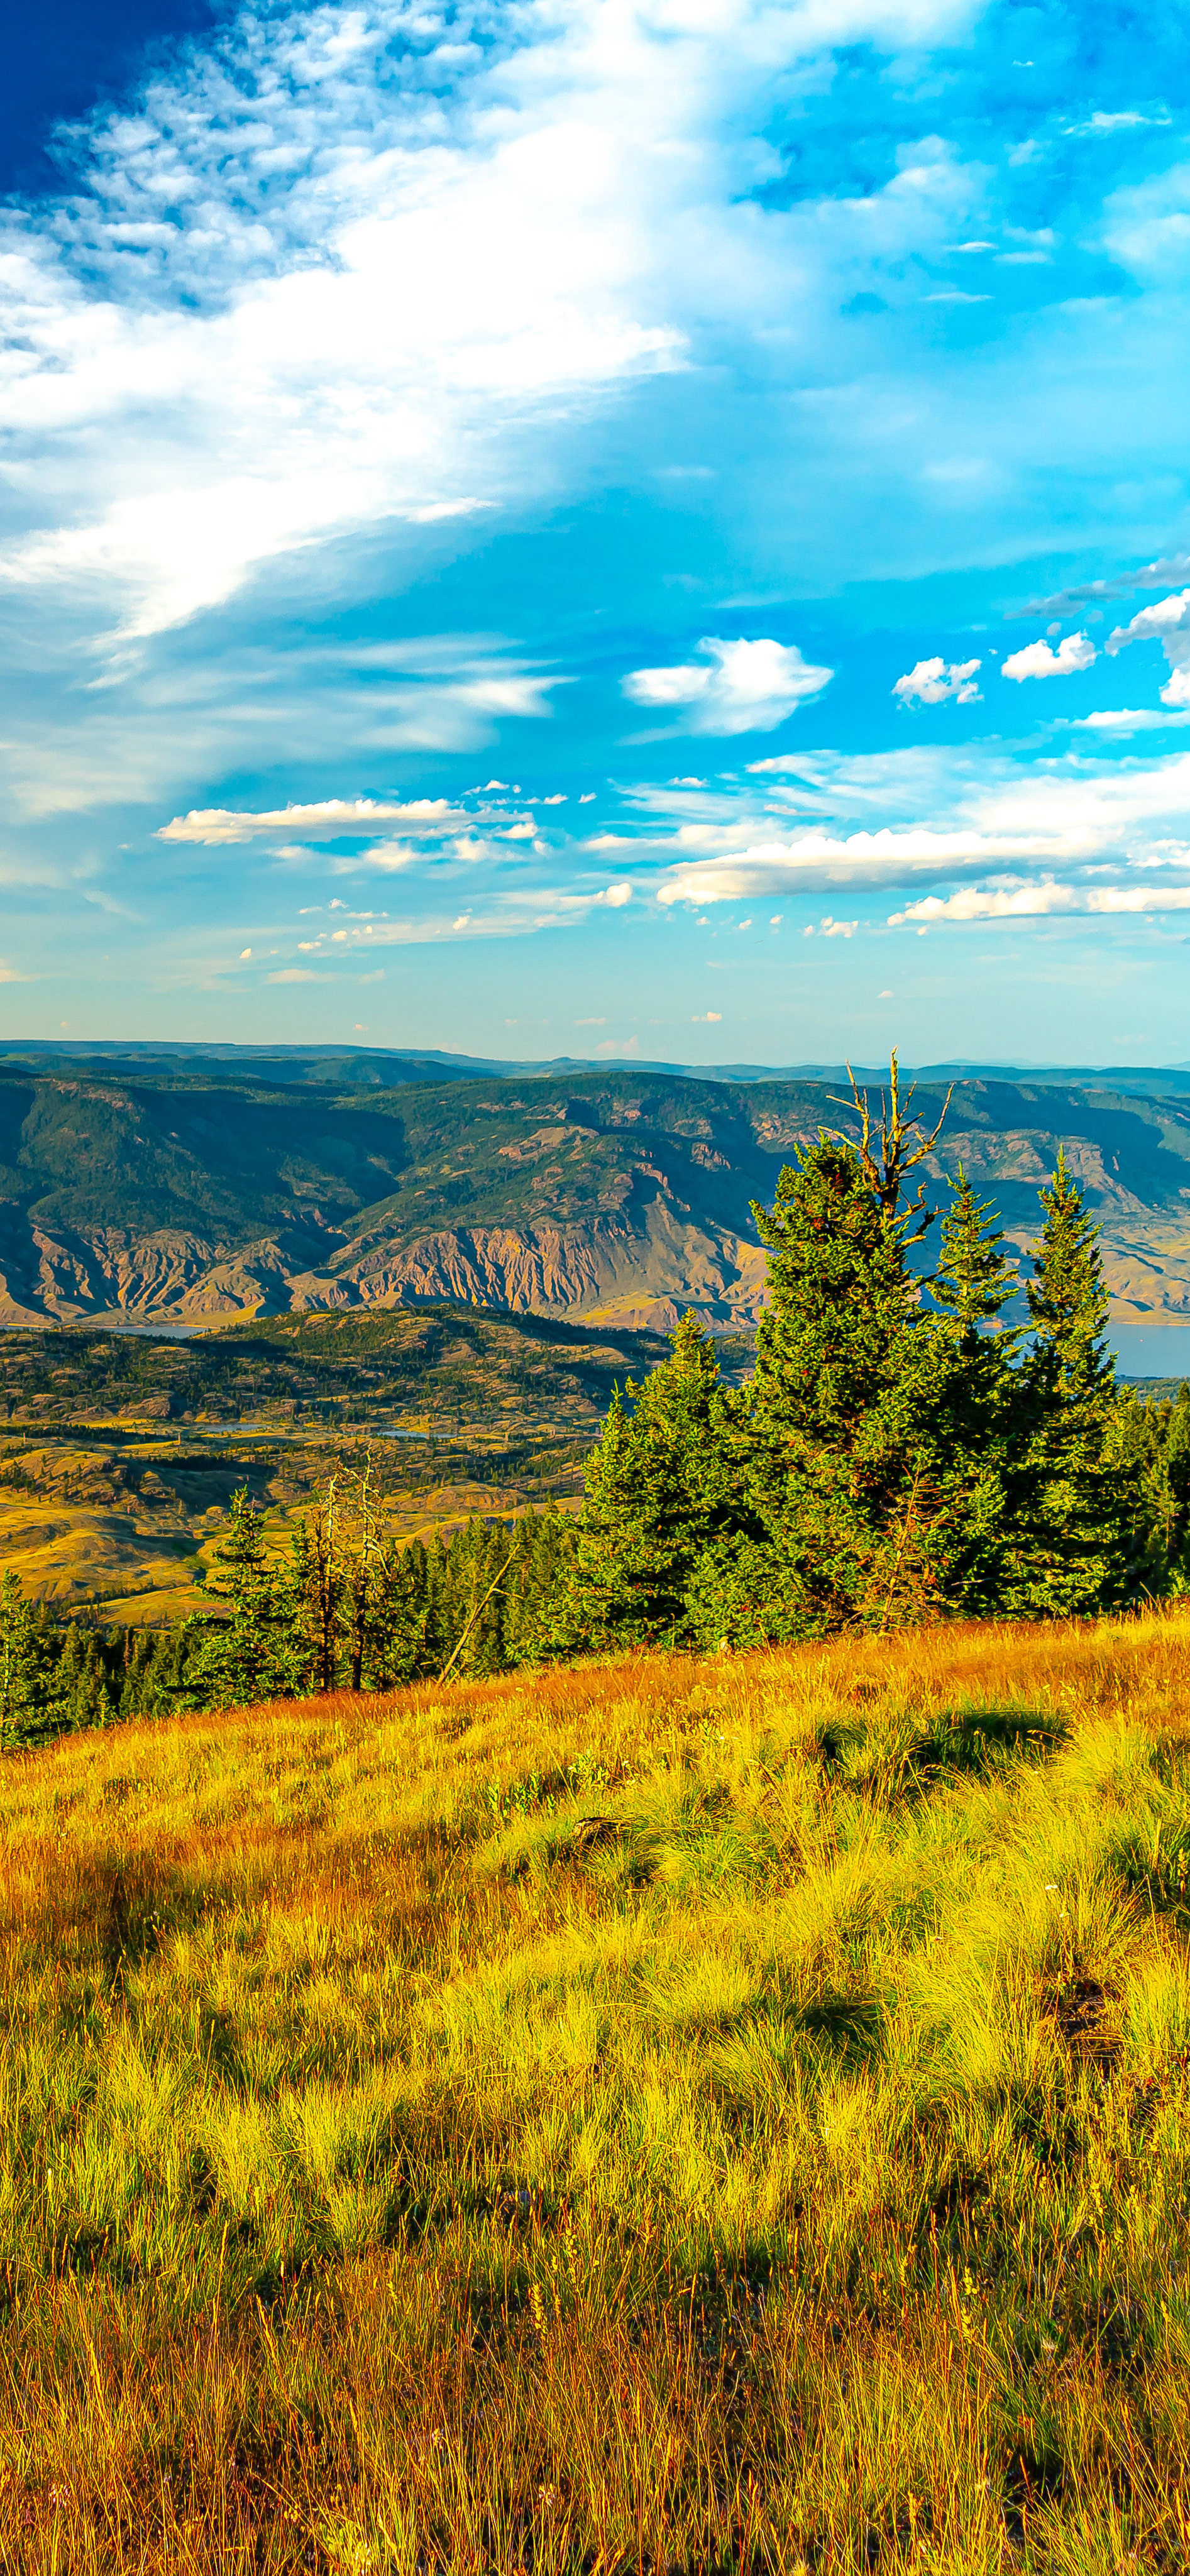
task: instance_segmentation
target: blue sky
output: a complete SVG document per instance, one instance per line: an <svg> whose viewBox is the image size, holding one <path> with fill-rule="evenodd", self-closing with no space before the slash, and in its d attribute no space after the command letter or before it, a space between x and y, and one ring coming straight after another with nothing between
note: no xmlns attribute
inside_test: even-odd
<svg viewBox="0 0 1190 2576"><path fill-rule="evenodd" d="M852 1054L1033 1062L1184 1062L1190 897L1189 115L1187 11L910 0L499 0L499 6L75 6L31 22L0 121L5 319L0 541L2 998L10 1035L272 1039L775 1064Z"/></svg>

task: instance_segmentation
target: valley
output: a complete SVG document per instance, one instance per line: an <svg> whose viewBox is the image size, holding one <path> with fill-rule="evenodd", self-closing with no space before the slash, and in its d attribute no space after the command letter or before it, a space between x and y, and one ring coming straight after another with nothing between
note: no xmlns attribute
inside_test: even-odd
<svg viewBox="0 0 1190 2576"><path fill-rule="evenodd" d="M233 1491L247 1483L277 1548L337 1464L375 1453L389 1529L402 1537L552 1497L573 1508L589 1449L617 1380L649 1373L687 1307L716 1333L729 1377L746 1367L767 1273L748 1202L770 1201L782 1163L823 1124L855 1129L834 1085L806 1080L731 1081L577 1066L494 1076L481 1066L440 1080L334 1087L343 1061L253 1073L190 1056L136 1067L0 1065L0 1417L0 1559L16 1568L26 1595L88 1618L164 1625L200 1600ZM1113 1327L1190 1323L1190 1105L1179 1098L983 1077L960 1080L926 1176L938 1201L960 1161L1024 1256L1039 1223L1038 1193L1063 1146L1101 1228ZM923 1078L916 1104L931 1127L942 1111L946 1086Z"/></svg>
<svg viewBox="0 0 1190 2576"><path fill-rule="evenodd" d="M550 1499L572 1508L581 1489L581 1467L617 1382L649 1372L668 1347L656 1335L590 1331L548 1319L493 1317L435 1308L286 1318L179 1340L68 1330L12 1331L0 1340L0 1562L14 1568L26 1596L65 1613L126 1625L164 1625L198 1607L235 1490L245 1486L264 1517L270 1549L283 1552L295 1524L333 1474L352 1473L370 1456L387 1531L402 1539L457 1525L475 1514L514 1514ZM747 1349L728 1346L724 1358L743 1366Z"/></svg>

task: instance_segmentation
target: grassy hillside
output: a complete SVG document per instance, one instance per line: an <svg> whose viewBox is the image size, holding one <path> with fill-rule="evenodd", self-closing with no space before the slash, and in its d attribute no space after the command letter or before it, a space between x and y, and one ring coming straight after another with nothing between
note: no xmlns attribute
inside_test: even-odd
<svg viewBox="0 0 1190 2576"><path fill-rule="evenodd" d="M11 1331L0 1338L0 1563L13 1567L27 1596L78 1610L101 1605L108 1620L160 1623L194 1609L235 1490L246 1483L277 1547L333 1470L370 1448L390 1530L401 1537L574 1493L615 1383L649 1373L669 1347L654 1335L582 1329L552 1318L498 1317L449 1307L286 1317L177 1342L106 1333ZM745 1355L725 1345L725 1364Z"/></svg>
<svg viewBox="0 0 1190 2576"><path fill-rule="evenodd" d="M754 1318L764 1282L748 1201L771 1196L782 1161L823 1123L847 1124L833 1084L782 1080L735 1082L576 1067L511 1077L471 1075L337 1091L196 1062L148 1069L41 1073L0 1063L0 1321L118 1312L201 1321L229 1315L433 1302L443 1298L516 1310L571 1311L666 1327L690 1304L726 1327ZM1062 1146L1103 1226L1118 1320L1190 1312L1190 1111L1183 1102L1061 1084L972 1078L958 1084L933 1177L963 1161L1018 1238L1037 1226L1037 1192ZM918 1103L931 1122L942 1110L944 1088L924 1081Z"/></svg>
<svg viewBox="0 0 1190 2576"><path fill-rule="evenodd" d="M1190 2081L1190 1617L1098 1628L956 1631L702 1664L659 1658L367 1702L342 1699L79 1737L5 1764L0 1781L6 2042L0 2149L0 2277L4 2290L0 2567L23 2571L502 2570L921 2569L1093 2576L1190 2560L1188 2085Z"/></svg>

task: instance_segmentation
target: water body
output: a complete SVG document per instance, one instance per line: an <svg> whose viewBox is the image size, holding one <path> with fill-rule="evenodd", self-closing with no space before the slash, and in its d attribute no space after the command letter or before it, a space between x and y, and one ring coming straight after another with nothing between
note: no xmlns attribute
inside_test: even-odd
<svg viewBox="0 0 1190 2576"><path fill-rule="evenodd" d="M1115 1355L1119 1374L1126 1378L1173 1378L1190 1377L1190 1324L1149 1327L1121 1327L1109 1334L1109 1341Z"/></svg>

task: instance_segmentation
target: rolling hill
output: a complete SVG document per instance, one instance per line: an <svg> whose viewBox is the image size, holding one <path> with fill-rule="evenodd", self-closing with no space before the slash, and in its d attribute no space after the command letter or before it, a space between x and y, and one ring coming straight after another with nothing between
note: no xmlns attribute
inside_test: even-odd
<svg viewBox="0 0 1190 2576"><path fill-rule="evenodd" d="M120 1320L201 1325L238 1317L448 1301L662 1330L692 1305L718 1330L747 1329L758 1313L765 1271L748 1201L770 1197L782 1162L823 1123L847 1126L832 1080L753 1079L577 1066L494 1075L471 1063L448 1077L335 1086L310 1079L307 1059L256 1074L242 1061L178 1055L149 1060L0 1063L0 1322ZM938 1181L962 1159L980 1191L996 1200L1012 1240L1024 1245L1038 1224L1037 1194L1062 1145L1103 1228L1115 1322L1190 1322L1190 1101L1122 1087L980 1075L959 1079L932 1173ZM931 1124L943 1107L944 1081L923 1076L917 1103Z"/></svg>

